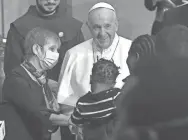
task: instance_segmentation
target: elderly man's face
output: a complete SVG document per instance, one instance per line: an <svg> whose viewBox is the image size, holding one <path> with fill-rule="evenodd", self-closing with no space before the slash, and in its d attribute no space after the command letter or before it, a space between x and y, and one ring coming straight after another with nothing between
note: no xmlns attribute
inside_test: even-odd
<svg viewBox="0 0 188 140"><path fill-rule="evenodd" d="M56 10L56 9L59 5L60 4L60 0L37 0L38 4L40 7L41 8L43 8L41 9L47 13L50 13Z"/></svg>
<svg viewBox="0 0 188 140"><path fill-rule="evenodd" d="M95 9L95 10L90 12L89 14L88 21L88 26L92 35L93 38L97 46L103 49L109 48L112 43L115 36L115 34L118 28L118 25L115 13L112 10L104 8L98 8L100 9Z"/></svg>

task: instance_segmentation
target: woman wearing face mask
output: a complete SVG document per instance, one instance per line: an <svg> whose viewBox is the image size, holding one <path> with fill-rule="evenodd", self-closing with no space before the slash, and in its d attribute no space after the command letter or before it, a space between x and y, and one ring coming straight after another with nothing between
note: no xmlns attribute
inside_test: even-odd
<svg viewBox="0 0 188 140"><path fill-rule="evenodd" d="M56 34L50 31L38 27L31 30L27 35L25 39L24 45L25 59L23 63L12 71L10 76L6 78L3 86L3 90L4 100L5 100L14 107L18 114L19 114L29 133L34 140L49 140L51 136L51 133L57 130L57 125L68 125L69 117L64 115L60 113L60 109L56 100L56 95L53 94L48 86L48 80L46 77L46 71L54 67L58 61L59 55L57 51L61 44L60 40Z"/></svg>

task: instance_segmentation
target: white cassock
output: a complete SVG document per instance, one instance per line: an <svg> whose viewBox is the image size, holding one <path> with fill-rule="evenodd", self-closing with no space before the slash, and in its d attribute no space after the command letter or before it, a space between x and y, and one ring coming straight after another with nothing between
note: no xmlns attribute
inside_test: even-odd
<svg viewBox="0 0 188 140"><path fill-rule="evenodd" d="M59 88L58 95L57 100L58 98L58 103L63 104L74 106L75 106L77 100L82 96L90 91L90 76L92 71L93 63L97 62L97 59L104 58L110 60L112 59L117 66L120 67L120 74L117 78L115 87L122 88L123 84L125 84L121 81L128 76L129 72L128 67L126 63L126 60L128 56L128 52L130 48L132 41L119 36L116 34L112 44L109 48L105 50L101 53L94 43L93 39L88 40L68 50L65 56L61 70L60 76L59 79Z"/></svg>

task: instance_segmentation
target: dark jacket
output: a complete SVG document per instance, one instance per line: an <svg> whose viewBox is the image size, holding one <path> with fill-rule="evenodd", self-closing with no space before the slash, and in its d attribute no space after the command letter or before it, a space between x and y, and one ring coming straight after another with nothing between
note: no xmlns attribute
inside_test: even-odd
<svg viewBox="0 0 188 140"><path fill-rule="evenodd" d="M178 24L184 25L188 27L188 21L187 17L188 9L188 4L185 4L185 5L172 9L166 12L164 16L163 24L164 28L165 26L169 26L173 25Z"/></svg>
<svg viewBox="0 0 188 140"><path fill-rule="evenodd" d="M14 107L11 107L13 106L7 103L1 103L0 106L0 120L4 120L5 122L5 132L6 134L4 139L9 140L34 140L30 135L27 130L21 118L17 112L15 111Z"/></svg>
<svg viewBox="0 0 188 140"><path fill-rule="evenodd" d="M136 85L132 89L127 92L127 89L123 90L124 94L122 98L121 104L119 108L119 113L121 130L128 128L129 126L137 128L142 127L142 129L152 128L158 133L161 140L186 140L188 137L187 133L188 129L187 120L183 126L180 122L180 128L178 122L174 123L179 127L173 127L173 125L169 125L168 127L164 126L165 123L170 123L174 120L178 120L187 119L188 113L187 108L188 104L187 99L188 101L188 96L187 92L188 92L187 84L183 84L179 82L176 78L168 79L167 77L160 75L154 75L156 76L151 76L147 78L143 77L139 77L139 80Z"/></svg>
<svg viewBox="0 0 188 140"><path fill-rule="evenodd" d="M164 16L166 12L170 9L173 9L173 6L168 5L168 6L166 5L162 2L157 2L156 5L153 5L153 4L152 0L145 0L144 3L145 7L149 10L152 11L156 10L156 16L153 24L151 33L152 35L156 35L163 27L162 21L164 20ZM172 1L175 5L179 5L183 3L182 2L181 0L172 0Z"/></svg>
<svg viewBox="0 0 188 140"><path fill-rule="evenodd" d="M25 69L20 66L16 68L15 68L9 76L5 79L3 87L3 94L4 100L5 100L14 107L17 112L20 116L27 130L34 140L47 140L50 136L48 130L52 128L52 124L50 120L49 119L50 114L47 110L42 88L39 84L32 80L28 74L25 70Z"/></svg>
<svg viewBox="0 0 188 140"><path fill-rule="evenodd" d="M51 70L48 73L49 78L50 78L57 81L60 71L62 61L67 50L76 45L84 41L84 38L81 30L82 24L81 22L71 17L66 15L65 13L61 13L60 10L58 11L53 15L46 17L41 16L37 11L35 6L30 6L28 12L26 13L21 17L17 19L17 20L10 24L10 29L8 33L7 40L7 42L5 52L4 69L6 77L9 73L10 73L12 69L18 66L23 60L24 51L23 48L24 39L27 33L32 29L36 27L42 27L52 31L58 34L58 36L60 32L63 32L63 37L59 37L61 38L62 45L60 49L60 56L58 64Z"/></svg>

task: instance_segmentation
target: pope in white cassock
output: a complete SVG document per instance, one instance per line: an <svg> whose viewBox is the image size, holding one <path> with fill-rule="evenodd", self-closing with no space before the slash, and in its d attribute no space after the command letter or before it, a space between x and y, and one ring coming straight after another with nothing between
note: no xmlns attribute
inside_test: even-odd
<svg viewBox="0 0 188 140"><path fill-rule="evenodd" d="M100 2L93 6L89 11L87 24L93 38L82 43L68 50L65 56L60 75L59 80L58 103L66 105L74 106L79 98L90 91L90 77L93 65L98 59L103 58L108 59L114 61L115 64L120 67L120 74L117 79L115 87L121 88L123 85L122 79L126 78L129 74L128 65L127 67L126 61L128 54L129 49L131 45L132 41L124 38L120 36L116 33L118 29L118 23L115 10L110 4Z"/></svg>

